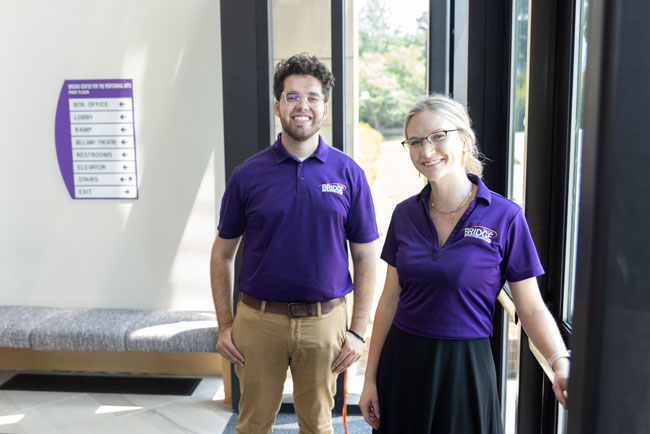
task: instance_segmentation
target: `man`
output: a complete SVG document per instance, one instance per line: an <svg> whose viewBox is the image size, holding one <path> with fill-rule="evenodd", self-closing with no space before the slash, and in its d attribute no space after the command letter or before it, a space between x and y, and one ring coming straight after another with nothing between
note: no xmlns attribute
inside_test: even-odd
<svg viewBox="0 0 650 434"><path fill-rule="evenodd" d="M300 54L278 64L274 75L274 113L281 119L282 131L275 143L247 160L233 171L222 200L218 233L213 246L211 261L211 284L219 326L218 352L234 364L241 388L237 434L269 433L280 406L287 367L291 369L294 386L294 405L301 433L332 433L331 419L337 376L361 357L374 288L375 270L374 240L378 238L372 199L364 173L351 158L326 144L318 132L328 112L327 101L335 79L327 67L314 56ZM233 321L231 288L233 283L235 254L244 233L243 260L238 282L241 293L236 316ZM349 329L344 296L354 288L354 302ZM354 285L348 270L348 241L354 268Z"/></svg>

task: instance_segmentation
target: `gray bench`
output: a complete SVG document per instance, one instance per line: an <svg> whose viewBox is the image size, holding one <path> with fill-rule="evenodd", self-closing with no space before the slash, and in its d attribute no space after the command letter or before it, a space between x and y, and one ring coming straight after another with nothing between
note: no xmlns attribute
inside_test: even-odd
<svg viewBox="0 0 650 434"><path fill-rule="evenodd" d="M211 312L193 311L154 311L123 309L66 309L32 306L0 306L0 346L14 348L30 348L41 351L102 351L189 352L207 353L216 352L216 347L218 332L215 314Z"/></svg>
<svg viewBox="0 0 650 434"><path fill-rule="evenodd" d="M230 368L216 352L218 329L214 312L204 311L193 311L114 309L69 309L34 306L0 306L0 369L29 370L54 370L77 371L223 375L227 398L230 391Z"/></svg>

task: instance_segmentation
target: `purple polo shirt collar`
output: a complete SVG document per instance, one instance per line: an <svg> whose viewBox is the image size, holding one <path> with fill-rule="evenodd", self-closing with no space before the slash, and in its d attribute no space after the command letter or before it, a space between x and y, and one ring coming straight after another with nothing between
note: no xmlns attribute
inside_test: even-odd
<svg viewBox="0 0 650 434"><path fill-rule="evenodd" d="M274 161L279 164L287 159L292 159L298 161L298 159L289 153L283 146L281 141L282 133L279 133L276 140L271 147L274 157ZM318 136L319 142L318 146L316 150L309 158L315 158L319 160L323 163L327 162L327 158L329 151L329 147L324 140L320 134Z"/></svg>
<svg viewBox="0 0 650 434"><path fill-rule="evenodd" d="M491 192L480 179L477 175L471 174L467 174L468 178L473 184L477 185L476 200L481 199L487 203L487 205L491 205L492 196ZM423 202L425 206L429 207L428 206L428 198L431 191L431 187L430 183L427 183L417 196L419 202Z"/></svg>

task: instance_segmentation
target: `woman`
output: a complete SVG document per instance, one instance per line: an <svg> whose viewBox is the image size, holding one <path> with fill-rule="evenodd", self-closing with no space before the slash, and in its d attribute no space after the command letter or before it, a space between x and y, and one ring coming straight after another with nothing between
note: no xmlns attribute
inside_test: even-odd
<svg viewBox="0 0 650 434"><path fill-rule="evenodd" d="M569 355L553 318L543 303L535 278L544 272L537 255L521 207L487 189L480 179L482 168L469 118L464 107L448 97L434 94L418 102L406 117L404 146L408 149L413 166L430 181L420 193L398 204L393 214L381 256L388 264L385 286L376 313L364 386L359 405L366 420L378 433L503 434L496 388L496 376L488 338L492 333L492 318L497 297L504 283L508 282L519 317L527 333L537 347L549 360L555 371L554 393L564 407L569 368Z"/></svg>

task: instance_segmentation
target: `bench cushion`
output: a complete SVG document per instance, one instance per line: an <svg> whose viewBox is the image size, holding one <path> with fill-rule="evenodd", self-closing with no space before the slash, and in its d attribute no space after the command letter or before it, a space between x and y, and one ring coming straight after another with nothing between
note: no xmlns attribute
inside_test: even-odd
<svg viewBox="0 0 650 434"><path fill-rule="evenodd" d="M32 349L50 351L56 350L71 351L126 351L125 343L127 330L140 319L146 315L147 311L126 309L63 309L57 314L38 324L33 330L31 336Z"/></svg>
<svg viewBox="0 0 650 434"><path fill-rule="evenodd" d="M0 347L23 348L31 348L30 335L34 327L35 327L60 311L60 309L44 307L19 305L21 306L0 306Z"/></svg>
<svg viewBox="0 0 650 434"><path fill-rule="evenodd" d="M173 352L216 352L216 347L218 335L218 331L215 313L206 311L153 311L144 316L129 328L126 339L126 346L128 351Z"/></svg>

